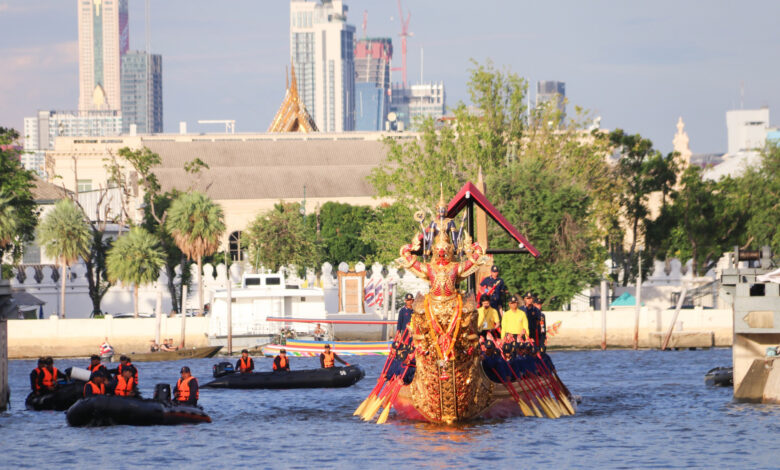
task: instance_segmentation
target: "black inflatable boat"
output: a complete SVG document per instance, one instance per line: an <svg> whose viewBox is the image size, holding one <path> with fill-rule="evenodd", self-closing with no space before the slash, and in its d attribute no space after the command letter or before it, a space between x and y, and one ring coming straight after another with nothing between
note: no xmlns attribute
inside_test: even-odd
<svg viewBox="0 0 780 470"><path fill-rule="evenodd" d="M25 400L25 405L27 409L37 411L48 410L65 411L83 396L84 381L74 381L64 384L60 384L57 389L53 392L37 395L30 393Z"/></svg>
<svg viewBox="0 0 780 470"><path fill-rule="evenodd" d="M243 374L237 373L229 373L223 376L218 370L219 363L215 368L215 375L217 379L202 386L201 388L263 389L325 388L333 388L348 387L360 381L364 376L364 372L360 367L352 365L344 367L336 367L323 369L265 372L256 372Z"/></svg>
<svg viewBox="0 0 780 470"><path fill-rule="evenodd" d="M718 367L712 369L705 374L705 384L709 386L720 386L724 387L733 386L733 367Z"/></svg>
<svg viewBox="0 0 780 470"><path fill-rule="evenodd" d="M138 426L210 423L212 419L199 407L181 405L150 399L143 399L104 395L100 395L81 399L68 409L66 416L69 425L74 427L87 426L127 425Z"/></svg>

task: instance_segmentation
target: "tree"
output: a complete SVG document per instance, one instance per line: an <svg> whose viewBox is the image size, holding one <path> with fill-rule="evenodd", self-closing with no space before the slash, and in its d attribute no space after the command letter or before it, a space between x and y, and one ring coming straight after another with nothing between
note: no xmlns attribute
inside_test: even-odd
<svg viewBox="0 0 780 470"><path fill-rule="evenodd" d="M361 237L372 214L372 210L366 206L354 206L345 203L327 202L321 208L318 215L320 227L320 238L323 244L325 260L336 266L340 262L350 262L365 261L373 252L373 243Z"/></svg>
<svg viewBox="0 0 780 470"><path fill-rule="evenodd" d="M62 269L60 273L61 287L60 317L64 319L66 314L65 301L65 290L67 274L67 268L80 258L86 258L89 254L91 239L88 225L81 210L69 199L64 199L57 202L54 208L45 215L38 229L38 242L44 249L47 256L58 260Z"/></svg>
<svg viewBox="0 0 780 470"><path fill-rule="evenodd" d="M0 127L0 208L9 216L0 216L0 260L4 259L5 254L10 253L14 262L20 259L24 245L31 242L35 239L35 230L38 220L38 210L31 191L35 179L34 172L23 169L20 160L20 152L17 142L19 135L15 130Z"/></svg>
<svg viewBox="0 0 780 470"><path fill-rule="evenodd" d="M743 177L734 180L734 193L747 212L746 231L749 238L747 244L752 244L759 247L766 245L771 246L774 255L780 254L780 230L778 222L780 218L780 157L780 142L770 142L762 153L762 158L760 166L748 168Z"/></svg>
<svg viewBox="0 0 780 470"><path fill-rule="evenodd" d="M119 237L114 243L107 256L108 276L112 282L120 281L124 283L132 283L134 291L134 316L138 318L138 296L139 286L153 283L158 279L160 270L165 262L164 255L157 238L141 227L133 227L129 232Z"/></svg>
<svg viewBox="0 0 780 470"><path fill-rule="evenodd" d="M622 190L618 196L623 215L631 230L631 242L627 255L618 257L622 264L623 277L622 282L624 286L636 276L636 255L640 239L645 239L645 234L648 228L650 212L648 203L651 193L660 191L664 200L676 181L676 166L674 154L665 157L655 150L651 141L642 137L638 134L628 135L621 128L610 132L610 141L620 156L616 167L617 175L622 184ZM615 252L622 253L624 243L622 234L616 239L610 240Z"/></svg>
<svg viewBox="0 0 780 470"><path fill-rule="evenodd" d="M199 312L203 314L202 258L217 251L222 236L225 230L224 217L222 208L203 193L197 192L182 193L171 205L166 223L166 228L172 236L175 243L188 259L196 259L198 268L199 304Z"/></svg>
<svg viewBox="0 0 780 470"><path fill-rule="evenodd" d="M242 241L248 249L248 260L255 269L262 267L276 271L281 267L291 265L295 266L300 270L310 266L319 266L322 261L322 247L317 241L315 232L311 227L304 224L299 203L285 203L279 202L271 211L258 215L242 235Z"/></svg>
<svg viewBox="0 0 780 470"><path fill-rule="evenodd" d="M419 228L419 224L413 219L413 211L406 205L397 202L392 204L383 204L373 211L360 236L364 243L373 245L372 253L367 258L367 264L379 263L388 264L399 257L399 248L403 245L408 244L415 233Z"/></svg>

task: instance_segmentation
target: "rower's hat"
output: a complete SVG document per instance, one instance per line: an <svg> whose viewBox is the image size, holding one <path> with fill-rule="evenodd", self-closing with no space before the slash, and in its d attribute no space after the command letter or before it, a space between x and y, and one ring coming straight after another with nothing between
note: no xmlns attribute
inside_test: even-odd
<svg viewBox="0 0 780 470"><path fill-rule="evenodd" d="M527 291L524 295L524 298L534 298L535 296L531 291Z"/></svg>
<svg viewBox="0 0 780 470"><path fill-rule="evenodd" d="M480 297L480 303L490 300L488 295L484 294L483 293Z"/></svg>
<svg viewBox="0 0 780 470"><path fill-rule="evenodd" d="M246 349L242 349L241 353L243 354L244 353L248 353L248 350Z"/></svg>
<svg viewBox="0 0 780 470"><path fill-rule="evenodd" d="M491 270L491 272L495 272L498 273L500 271L498 266L496 265L492 265Z"/></svg>
<svg viewBox="0 0 780 470"><path fill-rule="evenodd" d="M518 301L518 297L516 295L512 295L509 299L509 302L512 303L517 303Z"/></svg>
<svg viewBox="0 0 780 470"><path fill-rule="evenodd" d="M100 356L96 355L91 355L90 360L100 360Z"/></svg>
<svg viewBox="0 0 780 470"><path fill-rule="evenodd" d="M404 297L405 300L414 300L414 296L410 293L407 293Z"/></svg>
<svg viewBox="0 0 780 470"><path fill-rule="evenodd" d="M130 360L128 356L124 355L123 355L121 356L120 357L120 361L128 361Z"/></svg>
<svg viewBox="0 0 780 470"><path fill-rule="evenodd" d="M137 372L137 369L133 366L129 366L125 368L123 368L122 373L126 372L124 371L130 372L130 374L134 376Z"/></svg>
<svg viewBox="0 0 780 470"><path fill-rule="evenodd" d="M189 372L190 372L190 368L187 366L183 366L180 371L180 373Z"/></svg>
<svg viewBox="0 0 780 470"><path fill-rule="evenodd" d="M101 369L91 373L90 378L90 380L95 379L93 378L101 377L105 378L106 377L106 373Z"/></svg>
<svg viewBox="0 0 780 470"><path fill-rule="evenodd" d="M485 343L485 347L488 349L491 349L495 346L494 345L493 341L487 340Z"/></svg>
<svg viewBox="0 0 780 470"><path fill-rule="evenodd" d="M330 349L331 347L331 345L327 343L324 346L325 349Z"/></svg>
<svg viewBox="0 0 780 470"><path fill-rule="evenodd" d="M282 349L281 348L280 353L282 353L286 354L286 349Z"/></svg>

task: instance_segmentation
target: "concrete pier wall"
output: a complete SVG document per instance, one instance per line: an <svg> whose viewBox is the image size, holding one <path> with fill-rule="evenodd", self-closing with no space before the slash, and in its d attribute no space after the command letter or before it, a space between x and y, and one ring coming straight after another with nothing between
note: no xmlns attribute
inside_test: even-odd
<svg viewBox="0 0 780 470"><path fill-rule="evenodd" d="M150 340L155 338L155 318L127 318L115 319L109 316L102 319L61 319L53 316L46 320L8 320L8 354L10 358L31 358L46 355L57 357L87 356L98 353L99 345L107 338L117 354L149 352ZM208 317L187 317L185 327L186 347L196 347L209 345L207 337ZM176 345L180 343L181 318L162 317L161 322L161 338L173 338Z"/></svg>

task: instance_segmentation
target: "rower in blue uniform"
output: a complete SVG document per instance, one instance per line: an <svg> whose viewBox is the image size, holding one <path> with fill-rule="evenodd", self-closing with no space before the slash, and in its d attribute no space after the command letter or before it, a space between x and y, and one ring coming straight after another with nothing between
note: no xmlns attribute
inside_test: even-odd
<svg viewBox="0 0 780 470"><path fill-rule="evenodd" d="M539 344L539 329L541 312L533 305L534 295L530 290L523 295L524 305L519 309L526 313L525 314L528 321L529 338L533 341L534 347L538 352Z"/></svg>
<svg viewBox="0 0 780 470"><path fill-rule="evenodd" d="M413 312L412 305L414 300L414 296L410 293L407 293L404 298L405 306L400 309L398 313L397 326L397 332L403 332L407 327L411 319Z"/></svg>
<svg viewBox="0 0 780 470"><path fill-rule="evenodd" d="M480 282L480 294L489 296L490 302L490 306L496 310L503 314L503 307L505 295L508 293L508 289L503 279L499 277L500 270L495 264L491 268L491 274Z"/></svg>

